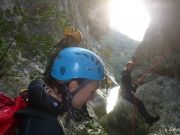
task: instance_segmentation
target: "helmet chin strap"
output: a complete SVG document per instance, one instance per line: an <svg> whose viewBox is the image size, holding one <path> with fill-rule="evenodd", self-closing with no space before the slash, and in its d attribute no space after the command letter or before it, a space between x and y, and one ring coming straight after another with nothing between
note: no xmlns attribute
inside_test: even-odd
<svg viewBox="0 0 180 135"><path fill-rule="evenodd" d="M67 84L71 81L68 81L63 84L62 83L64 90L65 88L65 90L67 94L65 101L66 100L65 104L66 103L68 110L67 108L68 112L67 110L68 113L66 119L65 127L67 127L69 123L71 118L73 118L73 110L77 110L72 106L72 100L75 95L83 88L89 83L93 80L90 80L86 79L75 91L71 93L69 90L68 85Z"/></svg>
<svg viewBox="0 0 180 135"><path fill-rule="evenodd" d="M79 86L75 91L71 92L70 91L68 87L68 85L70 81L67 81L62 84L60 84L60 88L61 86L63 91L64 89L64 91L66 94L66 95L65 99L62 99L66 101L64 102L67 106L67 108L72 108L72 100L75 95L83 88L89 83L93 80L89 80L87 79L85 80L84 80L82 84L79 85Z"/></svg>
<svg viewBox="0 0 180 135"><path fill-rule="evenodd" d="M90 80L86 79L73 93L72 91L72 96L74 97L77 93L89 83L93 80Z"/></svg>

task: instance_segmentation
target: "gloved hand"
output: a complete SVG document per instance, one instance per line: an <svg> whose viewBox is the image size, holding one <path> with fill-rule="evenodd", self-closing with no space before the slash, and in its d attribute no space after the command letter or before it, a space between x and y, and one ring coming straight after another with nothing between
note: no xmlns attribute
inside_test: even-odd
<svg viewBox="0 0 180 135"><path fill-rule="evenodd" d="M133 83L132 89L133 87L132 91L135 93L137 89L138 85L134 84Z"/></svg>

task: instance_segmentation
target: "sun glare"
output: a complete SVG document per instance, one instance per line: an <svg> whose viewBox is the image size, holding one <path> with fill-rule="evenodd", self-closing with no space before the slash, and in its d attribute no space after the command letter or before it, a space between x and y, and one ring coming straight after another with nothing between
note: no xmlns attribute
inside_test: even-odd
<svg viewBox="0 0 180 135"><path fill-rule="evenodd" d="M110 27L115 29L135 40L140 41L142 41L145 32L148 27L150 22L150 18L143 4L142 0L112 0L110 8Z"/></svg>
<svg viewBox="0 0 180 135"><path fill-rule="evenodd" d="M111 112L116 104L116 102L118 98L118 94L120 86L115 86L117 87L114 87L110 90L108 95L107 98L107 102L106 111L107 113Z"/></svg>

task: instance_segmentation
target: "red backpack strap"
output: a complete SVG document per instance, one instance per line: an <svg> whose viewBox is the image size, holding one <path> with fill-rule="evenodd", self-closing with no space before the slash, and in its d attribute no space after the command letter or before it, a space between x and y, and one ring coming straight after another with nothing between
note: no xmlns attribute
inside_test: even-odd
<svg viewBox="0 0 180 135"><path fill-rule="evenodd" d="M0 93L0 135L7 135L12 134L14 127L17 126L17 122L14 116L15 112L26 107L27 105L27 104L23 99L21 96L16 97L18 98L13 99L9 97L2 93Z"/></svg>
<svg viewBox="0 0 180 135"><path fill-rule="evenodd" d="M19 96L15 98L15 102L14 111L19 111L17 110L24 109L26 107L27 107L28 104L25 100L24 102L24 98L21 96Z"/></svg>

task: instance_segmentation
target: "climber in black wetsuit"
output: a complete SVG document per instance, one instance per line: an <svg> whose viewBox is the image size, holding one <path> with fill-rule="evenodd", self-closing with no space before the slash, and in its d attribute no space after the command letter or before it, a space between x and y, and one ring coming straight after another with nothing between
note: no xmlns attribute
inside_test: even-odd
<svg viewBox="0 0 180 135"><path fill-rule="evenodd" d="M145 107L141 100L140 100L136 97L135 97L134 93L136 92L137 84L133 85L131 79L131 73L133 69L133 62L131 61L129 61L124 71L122 71L121 84L121 95L123 98L124 99L135 105L138 109L138 110L143 117L144 117L146 122L151 125L155 122L159 120L159 117L154 117L149 114L145 108Z"/></svg>

